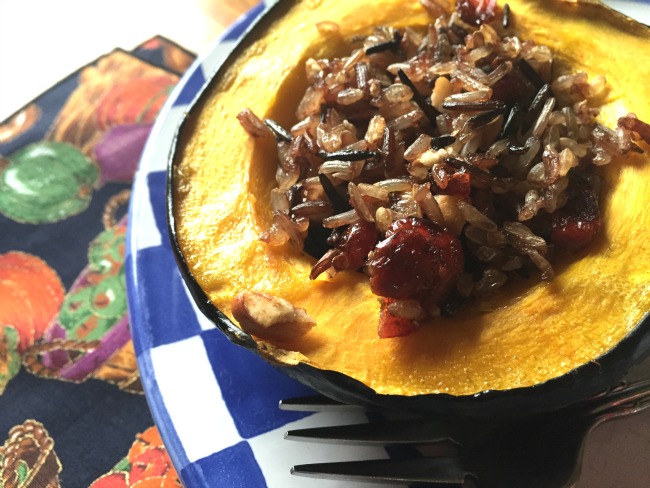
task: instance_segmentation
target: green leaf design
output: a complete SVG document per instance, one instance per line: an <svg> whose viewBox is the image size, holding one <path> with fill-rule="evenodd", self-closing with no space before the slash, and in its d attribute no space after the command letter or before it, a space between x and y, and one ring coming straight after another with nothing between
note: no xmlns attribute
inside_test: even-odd
<svg viewBox="0 0 650 488"><path fill-rule="evenodd" d="M119 461L112 469L111 471L114 472L126 472L130 471L131 467L131 463L129 462L128 457L125 457Z"/></svg>

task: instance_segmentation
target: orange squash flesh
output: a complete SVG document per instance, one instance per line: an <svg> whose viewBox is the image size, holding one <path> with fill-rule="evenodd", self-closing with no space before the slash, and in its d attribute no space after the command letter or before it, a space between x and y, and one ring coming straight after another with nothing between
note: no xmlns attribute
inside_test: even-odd
<svg viewBox="0 0 650 488"><path fill-rule="evenodd" d="M271 222L269 194L275 183L276 150L273 141L251 138L240 126L235 116L246 106L262 117L271 117L287 128L296 122L293 113L306 85L303 65L307 58L346 54L346 40L377 25L424 26L432 22L416 0L398 1L378 0L370 10L355 2L336 0L292 2L282 14L260 28L221 76L215 78L182 131L174 161L174 213L178 243L192 275L217 308L231 318L230 301L239 290L248 289L280 296L305 309L318 323L307 335L280 348L298 352L288 359L267 352L275 362L299 360L314 367L341 372L369 386L378 393L410 396L442 392L456 396L535 385L565 374L579 366L595 360L614 347L641 322L650 309L650 214L644 207L650 189L650 147L642 145L646 152L615 161L603 170L605 183L601 206L603 224L596 241L585 251L554 264L556 276L552 281L510 286L488 303L478 303L454 317L436 319L408 337L392 339L377 338L379 300L371 293L365 274L344 271L331 278L308 279L314 259L288 245L276 249L258 240ZM614 127L617 117L633 112L642 120L650 121L650 94L643 80L650 80L650 30L593 2L509 0L514 34L548 45L560 60L556 69L606 75L610 89L599 119L605 126ZM322 35L314 25L321 20L335 21L341 32Z"/></svg>

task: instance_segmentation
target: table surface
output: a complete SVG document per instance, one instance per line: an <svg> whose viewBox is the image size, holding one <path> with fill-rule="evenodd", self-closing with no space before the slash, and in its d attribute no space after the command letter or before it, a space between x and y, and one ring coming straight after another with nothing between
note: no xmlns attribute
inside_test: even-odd
<svg viewBox="0 0 650 488"><path fill-rule="evenodd" d="M258 2L254 0L96 0L90 2L82 0L0 0L0 56L3 74L0 78L0 120L3 120L58 81L81 66L118 47L130 50L151 36L162 35L196 53L204 52L230 23ZM613 422L599 427L594 434L605 444L611 439L610 456L587 448L585 462L587 476L596 458L609 458L613 466L618 459L630 456L633 450L642 449L650 438L650 411L643 415L649 422L643 422L645 431L620 430L620 424Z"/></svg>
<svg viewBox="0 0 650 488"><path fill-rule="evenodd" d="M254 0L97 0L90 1L78 0L0 0L0 58L3 74L0 78L0 121L4 119L61 79L81 66L118 47L130 50L143 41L157 35L165 36L195 53L204 52L211 44L235 19L258 3Z"/></svg>

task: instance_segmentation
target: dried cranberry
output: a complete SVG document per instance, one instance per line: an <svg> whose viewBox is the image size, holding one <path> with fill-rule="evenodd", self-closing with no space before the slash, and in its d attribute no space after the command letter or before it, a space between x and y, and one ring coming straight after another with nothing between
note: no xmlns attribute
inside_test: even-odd
<svg viewBox="0 0 650 488"><path fill-rule="evenodd" d="M386 239L378 243L368 264L371 290L378 296L400 299L415 298L425 305L440 304L447 296L453 287L457 277L463 270L463 254L461 242L453 235L438 228L435 224L416 218L408 218L396 221L388 230Z"/></svg>
<svg viewBox="0 0 650 488"><path fill-rule="evenodd" d="M469 197L471 193L471 189L470 174L466 172L457 172L450 175L447 185L445 189L444 194L459 196L465 198Z"/></svg>
<svg viewBox="0 0 650 488"><path fill-rule="evenodd" d="M552 235L553 242L559 247L570 250L575 251L579 250L587 246L594 238L600 226L600 221L584 221L576 219L572 217L567 217L561 226L553 228Z"/></svg>
<svg viewBox="0 0 650 488"><path fill-rule="evenodd" d="M519 102L527 106L535 94L535 87L519 73L515 70L513 73L509 73L492 85L493 93L491 99L503 101L508 104Z"/></svg>
<svg viewBox="0 0 650 488"><path fill-rule="evenodd" d="M374 224L362 220L348 227L346 231L336 241L336 246L325 254L314 266L310 274L310 279L314 279L331 267L338 271L349 270L356 270L364 265L369 253L374 248L377 241L377 233Z"/></svg>
<svg viewBox="0 0 650 488"><path fill-rule="evenodd" d="M346 269L351 270L356 270L364 265L369 253L374 248L377 241L377 232L373 223L367 222L362 220L348 227L348 228L335 247L342 252L334 261L334 265L335 269L340 270ZM340 262L341 267L337 266Z"/></svg>
<svg viewBox="0 0 650 488"><path fill-rule="evenodd" d="M441 164L432 169L432 175L434 185L434 193L459 196L465 198L469 197L471 193L471 174L463 168L457 169L448 164Z"/></svg>
<svg viewBox="0 0 650 488"><path fill-rule="evenodd" d="M576 251L586 247L594 238L600 226L600 214L596 195L589 185L577 179L568 196L567 204L552 216L551 229L551 238L554 244L561 248Z"/></svg>
<svg viewBox="0 0 650 488"><path fill-rule="evenodd" d="M479 26L483 23L487 23L494 19L495 15L496 0L456 0L456 10L459 14L462 20L467 23Z"/></svg>

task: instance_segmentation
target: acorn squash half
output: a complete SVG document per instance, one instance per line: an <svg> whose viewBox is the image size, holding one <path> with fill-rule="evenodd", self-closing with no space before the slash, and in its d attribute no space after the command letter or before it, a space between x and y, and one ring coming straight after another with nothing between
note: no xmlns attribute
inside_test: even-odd
<svg viewBox="0 0 650 488"><path fill-rule="evenodd" d="M168 209L170 232L182 274L201 310L235 343L252 350L302 382L337 400L391 408L476 414L510 411L529 412L554 408L584 398L612 385L650 350L650 213L645 208L650 189L650 146L640 143L645 152L603 167L602 226L597 239L586 250L557 264L556 278L521 288L511 287L492 302L490 312L470 307L454 317L439 319L404 338L379 339L376 332L379 303L362 272L342 272L330 279L308 279L314 258L288 245L273 249L258 238L271 222L269 194L274 185L276 149L272 140L250 137L237 122L237 114L246 107L287 127L295 124L294 112L306 85L304 63L307 58L344 55L351 36L368 33L375 25L424 26L432 21L417 0L376 0L370 9L358 1L326 0L283 0L269 9L239 43L196 100L180 128L169 166ZM512 30L522 38L548 45L560 60L555 69L585 70L589 75L605 74L610 88L599 118L604 125L614 127L618 117L634 111L641 120L650 120L650 93L644 80L650 80L650 29L594 1L510 0ZM308 334L278 347L245 334L232 320L231 303L238 290L253 290L279 296L306 310L317 324ZM317 21L336 21L341 31L322 34L315 26Z"/></svg>

